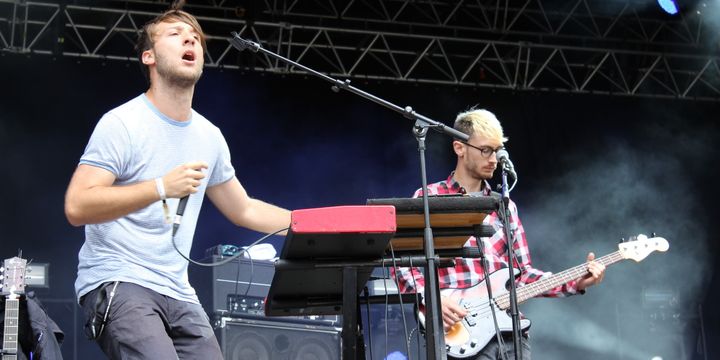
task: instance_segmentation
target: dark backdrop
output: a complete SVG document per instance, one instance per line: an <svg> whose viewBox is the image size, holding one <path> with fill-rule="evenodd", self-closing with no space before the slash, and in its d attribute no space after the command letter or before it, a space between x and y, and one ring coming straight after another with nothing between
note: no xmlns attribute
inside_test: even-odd
<svg viewBox="0 0 720 360"><path fill-rule="evenodd" d="M701 357L703 326L710 358L718 357L720 334L714 326L720 317L711 300L718 295L716 217L718 140L717 103L606 96L500 91L478 88L353 81L354 85L403 106L409 105L422 114L450 124L458 112L476 104L497 113L510 140L507 146L521 178L512 196L518 204L531 247L535 267L556 271L581 263L589 250L602 255L615 250L617 241L632 234L656 232L671 242L669 253L653 255L639 264L625 262L609 270L605 282L585 295L564 300L532 300L520 307L535 323L532 332L534 358L650 359L651 355ZM410 196L419 185L419 162L409 120L349 93L334 93L319 79L207 69L196 90L194 107L221 128L228 141L238 177L252 196L291 209L364 203L367 198ZM0 151L5 169L0 191L0 256L11 257L21 248L25 257L50 264L50 288L37 290L69 337L64 347L66 357L91 358L97 356L96 347L82 338L72 298L78 251L83 241L83 229L70 226L63 217L63 193L95 124L103 113L141 93L146 86L136 64L0 54ZM192 257L200 259L206 248L218 244L247 245L260 235L231 226L210 204L203 209L196 233ZM434 132L429 133L428 169L430 181L443 180L455 165L448 138ZM648 303L648 294L672 293L674 300L658 304ZM283 238L277 237L271 241L279 249Z"/></svg>

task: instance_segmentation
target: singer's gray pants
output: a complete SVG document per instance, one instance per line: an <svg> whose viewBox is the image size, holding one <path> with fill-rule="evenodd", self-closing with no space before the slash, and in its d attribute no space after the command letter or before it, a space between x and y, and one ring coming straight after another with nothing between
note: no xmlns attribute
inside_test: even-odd
<svg viewBox="0 0 720 360"><path fill-rule="evenodd" d="M117 287L111 303L106 323L100 335L96 340L103 351L110 359L183 359L222 360L223 356L206 313L200 305L176 300L135 284L120 282ZM86 316L86 320L91 320L92 315L102 320L112 286L100 286L82 297L80 302Z"/></svg>

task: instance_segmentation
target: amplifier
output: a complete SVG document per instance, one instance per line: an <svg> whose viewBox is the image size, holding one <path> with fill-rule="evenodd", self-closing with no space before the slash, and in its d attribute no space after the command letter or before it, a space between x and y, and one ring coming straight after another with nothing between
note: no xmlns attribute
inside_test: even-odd
<svg viewBox="0 0 720 360"><path fill-rule="evenodd" d="M201 303L211 319L215 313L251 313L256 314L264 309L264 300L267 295L274 273L274 262L265 260L253 260L238 258L226 264L212 267L190 267L188 271L190 282L195 289ZM217 262L227 257L213 255L203 260L203 262Z"/></svg>
<svg viewBox="0 0 720 360"><path fill-rule="evenodd" d="M226 264L213 267L190 267L188 271L190 282L195 289L203 307L211 319L218 317L232 317L261 318L265 316L265 302L274 274L274 262L266 260L250 260L246 258L238 258ZM340 324L340 316L320 316L309 315L305 316L288 316L278 317L274 316L266 318L292 322L321 323L328 326ZM216 262L227 258L222 256L214 255L203 260L203 262Z"/></svg>

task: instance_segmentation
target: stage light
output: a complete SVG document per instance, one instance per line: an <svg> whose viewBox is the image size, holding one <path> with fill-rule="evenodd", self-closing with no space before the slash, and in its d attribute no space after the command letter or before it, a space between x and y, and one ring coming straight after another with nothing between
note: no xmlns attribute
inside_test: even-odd
<svg viewBox="0 0 720 360"><path fill-rule="evenodd" d="M653 360L662 360L664 359L660 356L654 356L650 359Z"/></svg>
<svg viewBox="0 0 720 360"><path fill-rule="evenodd" d="M658 3L663 10L667 13L673 15L677 14L678 12L678 7L675 1L676 0L658 0Z"/></svg>

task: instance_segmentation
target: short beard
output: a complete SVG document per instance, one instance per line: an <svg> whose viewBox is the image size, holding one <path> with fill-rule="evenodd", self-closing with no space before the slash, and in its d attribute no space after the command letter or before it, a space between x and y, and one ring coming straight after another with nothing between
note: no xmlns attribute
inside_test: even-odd
<svg viewBox="0 0 720 360"><path fill-rule="evenodd" d="M194 86L200 78L202 74L202 67L200 71L191 75L187 75L173 69L163 58L157 57L157 65L156 69L161 78L163 78L169 86L182 89L190 88Z"/></svg>

